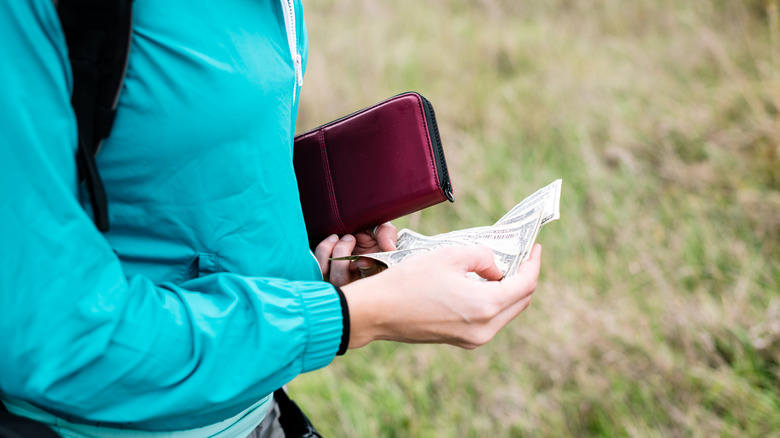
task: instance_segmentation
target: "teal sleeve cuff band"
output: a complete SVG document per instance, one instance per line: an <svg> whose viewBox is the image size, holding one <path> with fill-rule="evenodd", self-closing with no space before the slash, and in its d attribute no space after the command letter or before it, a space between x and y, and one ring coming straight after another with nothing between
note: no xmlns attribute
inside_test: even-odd
<svg viewBox="0 0 780 438"><path fill-rule="evenodd" d="M342 341L343 329L343 322L341 301L339 295L333 287L329 287L322 289L309 291L301 296L310 322L309 327L309 338L303 361L303 373L324 367L332 361Z"/></svg>

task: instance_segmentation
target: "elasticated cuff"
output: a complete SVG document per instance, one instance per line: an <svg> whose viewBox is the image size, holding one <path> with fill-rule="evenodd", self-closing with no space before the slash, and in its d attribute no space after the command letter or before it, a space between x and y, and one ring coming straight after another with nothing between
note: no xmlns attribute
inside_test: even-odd
<svg viewBox="0 0 780 438"><path fill-rule="evenodd" d="M347 350L349 344L350 334L350 318L348 304L344 294L340 288L334 285L334 287L339 296L341 305L343 326L341 341L337 355L338 356L345 354Z"/></svg>
<svg viewBox="0 0 780 438"><path fill-rule="evenodd" d="M330 287L308 291L302 295L309 323L309 338L303 358L303 373L319 369L329 364L335 356L334 353L338 352L342 341L343 323L342 310L340 294Z"/></svg>

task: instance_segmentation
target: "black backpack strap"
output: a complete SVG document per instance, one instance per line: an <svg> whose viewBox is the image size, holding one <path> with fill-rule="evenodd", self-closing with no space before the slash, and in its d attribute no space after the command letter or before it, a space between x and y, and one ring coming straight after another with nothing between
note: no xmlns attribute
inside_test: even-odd
<svg viewBox="0 0 780 438"><path fill-rule="evenodd" d="M77 157L79 181L85 181L90 197L95 222L100 231L107 231L109 227L107 197L94 160L102 141L110 133L116 113L116 106L126 70L130 42L132 18L132 0L58 0L57 9L67 42L74 81L72 104L77 119L79 139Z"/></svg>
<svg viewBox="0 0 780 438"><path fill-rule="evenodd" d="M306 416L293 400L291 400L283 388L274 392L274 398L279 408L279 416L278 420L287 438L322 438Z"/></svg>

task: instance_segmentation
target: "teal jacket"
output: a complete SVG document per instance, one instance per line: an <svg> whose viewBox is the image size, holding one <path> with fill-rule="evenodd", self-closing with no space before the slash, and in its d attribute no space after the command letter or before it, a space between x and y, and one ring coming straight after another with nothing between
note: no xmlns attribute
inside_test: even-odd
<svg viewBox="0 0 780 438"><path fill-rule="evenodd" d="M308 245L292 164L292 145L301 80L308 47L300 2L291 0L136 0L130 59L113 132L96 158L108 195L111 230L102 235L91 222L88 198L78 187L75 163L76 123L69 101L72 80L64 38L51 0L0 1L0 314L0 394L25 401L71 421L96 422L146 430L180 430L216 423L245 410L299 374L328 365L339 349L343 328L340 296L322 277ZM293 18L283 7L294 4Z"/></svg>

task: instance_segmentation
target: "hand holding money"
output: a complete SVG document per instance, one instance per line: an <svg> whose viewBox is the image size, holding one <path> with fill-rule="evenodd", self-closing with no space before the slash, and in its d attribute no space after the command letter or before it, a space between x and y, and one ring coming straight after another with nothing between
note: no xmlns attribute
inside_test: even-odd
<svg viewBox="0 0 780 438"><path fill-rule="evenodd" d="M503 327L528 307L537 283L541 261L541 245L534 245L528 261L521 266L516 275L502 279L503 274L495 263L490 249L478 246L460 247L444 247L422 253L411 262L407 261L376 275L341 287L348 304L351 328L348 348L357 348L376 340L388 340L411 343L445 343L469 349L485 344ZM489 281L478 282L466 277L477 276Z"/></svg>
<svg viewBox="0 0 780 438"><path fill-rule="evenodd" d="M368 258L364 258L352 264L343 256L348 256L396 250L395 243L398 237L398 231L391 223L387 222L373 229L350 235L345 235L340 238L334 234L325 239L315 248L314 253L323 275L323 279L337 286L342 286L358 279L380 272L381 268L378 261Z"/></svg>
<svg viewBox="0 0 780 438"><path fill-rule="evenodd" d="M425 236L408 229L400 230L395 251L357 255L335 258L331 260L355 260L364 257L379 261L389 267L397 264L409 257L447 246L470 246L483 245L489 247L493 252L495 262L504 276L514 275L522 262L528 259L539 231L546 223L559 219L560 215L559 209L562 180L558 179L549 185L539 190L519 203L493 225L460 230L433 236Z"/></svg>

